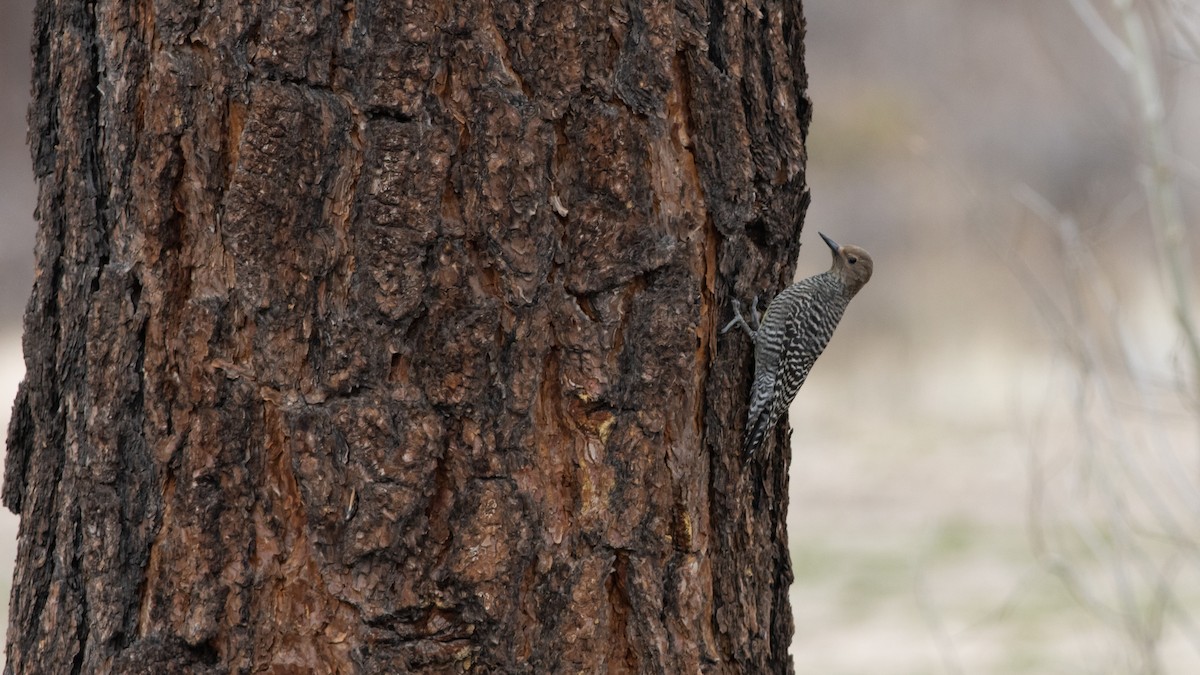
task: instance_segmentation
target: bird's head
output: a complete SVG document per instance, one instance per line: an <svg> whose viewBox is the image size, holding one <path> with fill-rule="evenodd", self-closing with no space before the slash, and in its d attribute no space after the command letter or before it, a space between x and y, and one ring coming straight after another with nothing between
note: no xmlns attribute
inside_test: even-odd
<svg viewBox="0 0 1200 675"><path fill-rule="evenodd" d="M847 288L853 293L857 292L870 279L873 269L873 263L869 254L864 250L855 246L840 246L825 234L819 233L822 238L832 251L833 261L831 272L838 277Z"/></svg>

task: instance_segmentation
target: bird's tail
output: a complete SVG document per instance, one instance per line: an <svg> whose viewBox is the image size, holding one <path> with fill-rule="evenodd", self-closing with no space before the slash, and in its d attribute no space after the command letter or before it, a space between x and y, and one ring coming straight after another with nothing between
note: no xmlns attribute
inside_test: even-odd
<svg viewBox="0 0 1200 675"><path fill-rule="evenodd" d="M747 426L743 449L743 456L745 461L750 461L764 443L773 426L775 421L770 413L770 408L759 412L754 418L750 420Z"/></svg>

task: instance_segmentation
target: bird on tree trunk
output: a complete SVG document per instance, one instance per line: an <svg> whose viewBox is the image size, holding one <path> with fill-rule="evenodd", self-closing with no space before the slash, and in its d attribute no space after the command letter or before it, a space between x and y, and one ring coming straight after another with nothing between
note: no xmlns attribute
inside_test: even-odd
<svg viewBox="0 0 1200 675"><path fill-rule="evenodd" d="M840 246L824 234L819 234L832 251L832 266L828 271L809 277L786 288L771 301L760 319L756 296L751 306L749 323L742 315L740 301L733 300L735 316L721 331L723 335L736 326L741 326L755 343L755 374L751 392L743 454L749 458L760 448L803 384L813 365L828 343L849 302L872 276L873 261L866 251L856 246Z"/></svg>

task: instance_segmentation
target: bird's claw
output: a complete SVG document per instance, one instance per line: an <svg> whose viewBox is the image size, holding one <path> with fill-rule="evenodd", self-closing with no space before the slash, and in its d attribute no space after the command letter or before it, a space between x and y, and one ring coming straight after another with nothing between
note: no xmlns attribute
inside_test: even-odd
<svg viewBox="0 0 1200 675"><path fill-rule="evenodd" d="M741 302L736 299L732 299L731 303L734 310L734 317L719 331L723 335L729 332L735 326L740 326L752 340L755 338L759 323L759 317L757 309L757 296L755 296L754 304L751 308L751 318L754 323L753 329L741 314Z"/></svg>
<svg viewBox="0 0 1200 675"><path fill-rule="evenodd" d="M762 315L758 308L759 294L756 294L753 299L750 309L750 313L753 324L752 328L755 333L759 330Z"/></svg>
<svg viewBox="0 0 1200 675"><path fill-rule="evenodd" d="M732 319L719 331L721 335L727 334L734 326L744 322L740 312L740 302L736 299L732 299L731 303L734 310L734 318Z"/></svg>

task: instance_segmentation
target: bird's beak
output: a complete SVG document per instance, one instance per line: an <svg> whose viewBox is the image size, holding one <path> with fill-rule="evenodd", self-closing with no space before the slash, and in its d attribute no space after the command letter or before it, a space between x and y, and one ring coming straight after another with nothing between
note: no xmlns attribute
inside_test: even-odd
<svg viewBox="0 0 1200 675"><path fill-rule="evenodd" d="M839 252L839 245L830 238L822 233L818 233L820 236L831 249L835 255Z"/></svg>

